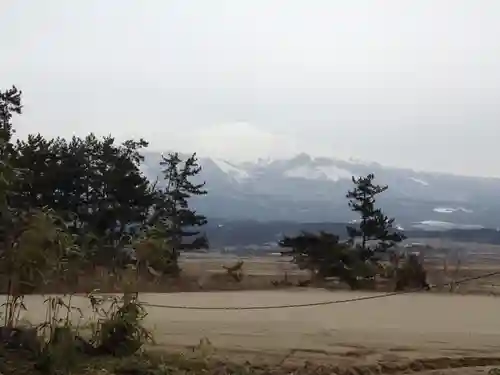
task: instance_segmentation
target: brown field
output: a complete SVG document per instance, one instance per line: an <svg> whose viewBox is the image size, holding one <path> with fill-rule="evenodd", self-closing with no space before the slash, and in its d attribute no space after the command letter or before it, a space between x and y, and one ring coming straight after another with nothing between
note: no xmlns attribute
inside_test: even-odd
<svg viewBox="0 0 500 375"><path fill-rule="evenodd" d="M239 257L224 255L201 255L191 255L187 258L182 259L181 264L183 271L183 276L176 284L162 285L158 291L208 291L231 290L263 290L276 289L274 283L278 282L281 288L288 286L296 286L298 282L310 279L309 272L300 270L285 257ZM477 252L464 256L458 269L453 259L448 262L447 272L444 271L444 261L440 258L427 259L425 266L428 272L428 282L436 287L432 291L448 292L450 282L459 280L478 277L482 275L500 270L500 247L480 247L486 245L478 245ZM465 294L500 294L500 274L492 277L478 279L469 281L460 285L454 292ZM240 260L245 261L242 269L244 276L241 282L236 282L229 277L222 266L231 266ZM326 287L330 289L345 289L345 286L331 283L317 286L322 288ZM380 284L377 291L392 291L393 284ZM491 248L498 253L490 254Z"/></svg>
<svg viewBox="0 0 500 375"><path fill-rule="evenodd" d="M149 274L140 276L137 285L139 292L161 293L211 291L252 290L273 290L296 286L300 283L311 279L308 272L300 270L292 263L290 258L277 256L249 256L245 257L216 253L193 253L181 257L180 262L182 272L179 278L159 278ZM448 284L460 279L477 277L500 269L500 246L483 244L453 242L441 240L426 240L425 243L433 247L431 257L426 256L425 261L429 283L435 286L432 291L444 292L450 289ZM85 293L95 289L105 292L117 292L121 290L123 276L121 271L116 275L111 274L107 268L99 268L93 271L82 270L75 287L75 283L56 282L39 287L38 293L59 293L76 292ZM500 293L500 275L462 283L455 292L466 294L491 294L495 295ZM231 266L243 260L243 279L237 283L222 266ZM314 287L345 290L347 286L332 282L309 285ZM392 291L395 285L384 281L377 284L376 291ZM447 272L444 271L444 251L449 251ZM456 268L456 251L460 253L460 268Z"/></svg>
<svg viewBox="0 0 500 375"><path fill-rule="evenodd" d="M276 257L239 257L224 255L215 255L197 254L181 260L182 274L177 278L156 278L151 275L141 275L137 284L139 292L161 293L214 291L251 290L274 290L293 287L297 287L299 283L309 280L310 276L307 271L299 270L288 258ZM489 257L493 259L471 258L461 264L460 269L455 269L454 263L449 263L447 272L443 272L443 262L440 258L426 261L429 283L434 285L433 292L449 292L451 282L463 279L477 277L500 269L500 255L498 259ZM94 273L86 273L80 275L76 292L85 293L98 288L103 292L117 292L121 290L123 275L111 275L108 269L99 269ZM480 294L495 295L500 294L500 274L496 276L469 281L454 289L456 293L467 294ZM41 287L40 293L56 293L75 292L74 286L59 282ZM241 260L245 262L242 267L243 279L237 282L227 273L223 266L229 267ZM309 286L338 290L346 290L347 286L330 281L331 282L318 282ZM393 290L394 286L391 282L383 281L377 284L376 291L386 292Z"/></svg>
<svg viewBox="0 0 500 375"><path fill-rule="evenodd" d="M237 362L267 363L284 366L303 365L307 360L317 364L332 364L346 368L363 368L366 373L401 373L411 371L427 371L426 375L444 373L445 369L459 367L461 374L465 373L463 367L472 366L467 373L487 373L488 365L500 365L500 298L495 297L500 291L500 275L463 283L453 294L443 285L455 279L479 276L500 269L500 263L495 254L469 256L457 271L451 263L446 275L439 260L428 260L429 279L439 293L429 292L414 293L361 301L309 307L256 310L201 310L164 308L157 305L191 306L216 308L231 307L270 306L289 304L301 304L350 299L383 293L292 287L300 280L307 280L308 274L295 268L287 259L267 257L243 259L244 279L240 282L233 281L221 266L236 264L236 257L210 255L193 255L182 260L183 276L175 283L164 280L144 283L140 290L158 291L170 293L142 293L139 299L149 305L147 323L158 344L152 349L181 351L187 353L209 352L211 356ZM22 316L32 322L43 320L43 296L27 296L28 311ZM88 300L78 296L74 301L89 315ZM285 289L274 286L272 282L286 279L292 285ZM200 349L198 343L205 338L211 342L205 349Z"/></svg>
<svg viewBox="0 0 500 375"><path fill-rule="evenodd" d="M488 296L453 295L415 293L364 301L313 307L266 310L224 311L207 311L148 307L147 325L153 332L159 349L186 351L196 348L201 339L208 338L216 355L234 361L248 360L253 363L296 365L302 364L306 360L343 366L374 366L384 363L403 367L415 360L424 358L439 361L437 366L448 367L459 357L494 357L500 365L500 327L498 315L500 308L500 298ZM148 304L163 305L215 307L296 304L343 299L369 295L368 293L335 292L313 289L306 290L152 294L143 294L140 299ZM23 317L34 324L44 319L43 296L29 296L26 301L28 310ZM88 301L81 296L73 301L89 316ZM491 358L483 363L492 365Z"/></svg>

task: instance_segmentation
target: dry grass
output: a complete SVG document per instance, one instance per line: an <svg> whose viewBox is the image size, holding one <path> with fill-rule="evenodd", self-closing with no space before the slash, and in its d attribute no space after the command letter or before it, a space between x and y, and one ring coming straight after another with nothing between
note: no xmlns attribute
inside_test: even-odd
<svg viewBox="0 0 500 375"><path fill-rule="evenodd" d="M257 290L273 290L298 286L302 282L310 279L309 272L301 271L286 258L276 257L256 257L244 259L243 274L241 281L237 281L223 268L235 264L240 258L218 255L197 255L181 259L181 267L183 271L178 278L172 278L166 277L160 278L149 275L140 275L137 282L138 291L145 293L168 293L185 292L216 291ZM467 258L457 271L451 262L446 273L443 269L443 261L434 259L427 261L428 279L431 284L436 286L432 292L451 292L448 284L454 280L479 276L500 269L500 257L490 257L486 261L479 256ZM78 280L71 284L56 281L43 286L36 292L43 293L86 293L92 290L98 289L103 292L120 292L122 283L122 274L111 274L108 269L101 268L94 271L87 271L78 276ZM467 282L453 292L464 294L500 294L500 275L493 277ZM336 290L346 290L347 286L332 282L317 282L308 285L309 287L326 288ZM376 291L384 292L393 290L394 286L391 282L381 280L376 286Z"/></svg>

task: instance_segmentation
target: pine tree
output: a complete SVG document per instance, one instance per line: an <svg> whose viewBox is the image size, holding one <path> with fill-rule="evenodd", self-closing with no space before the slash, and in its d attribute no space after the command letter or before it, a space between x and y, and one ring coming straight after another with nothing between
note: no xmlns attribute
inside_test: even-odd
<svg viewBox="0 0 500 375"><path fill-rule="evenodd" d="M15 86L5 91L0 91L0 241L7 241L7 236L8 229L12 224L14 212L11 207L10 202L12 199L12 187L17 178L17 171L12 165L13 146L11 141L14 131L11 120L14 114L20 115L22 111L22 93Z"/></svg>
<svg viewBox="0 0 500 375"><path fill-rule="evenodd" d="M372 260L377 260L377 255L387 251L405 238L404 234L396 230L393 225L395 219L387 217L380 208L375 208L376 197L387 190L388 186L375 185L374 180L375 176L370 174L365 177L352 178L355 188L347 193L346 197L349 199L349 206L351 210L359 214L361 218L359 227L347 226L347 232L353 244L356 238L361 238L361 242L357 247L360 251L360 255L363 261ZM373 241L376 244L372 245Z"/></svg>
<svg viewBox="0 0 500 375"><path fill-rule="evenodd" d="M191 181L192 177L197 177L202 170L195 153L183 161L180 157L178 153L170 153L162 157L160 164L166 185L164 189L159 192L159 202L157 209L157 216L162 223L166 234L168 236L173 247L174 257L176 261L180 251L185 250L199 249L208 247L208 242L205 236L200 235L200 231L194 228L206 225L207 221L205 216L197 213L194 209L190 208L188 200L193 197L204 195L208 193L204 190L205 182L197 184Z"/></svg>
<svg viewBox="0 0 500 375"><path fill-rule="evenodd" d="M18 90L14 85L12 88L4 91L0 93L0 140L6 144L10 144L14 131L11 121L13 114L21 114L22 108L21 98L22 96L22 92Z"/></svg>
<svg viewBox="0 0 500 375"><path fill-rule="evenodd" d="M354 289L358 287L357 276L363 277L366 273L366 268L364 264L360 262L356 254L347 243L339 241L339 236L322 231L317 234L305 232L295 237L289 237L285 236L279 243L280 247L287 250L282 251L282 255L292 257L292 262L298 265L299 269L306 269L312 272L313 278L320 280L329 277L337 277Z"/></svg>

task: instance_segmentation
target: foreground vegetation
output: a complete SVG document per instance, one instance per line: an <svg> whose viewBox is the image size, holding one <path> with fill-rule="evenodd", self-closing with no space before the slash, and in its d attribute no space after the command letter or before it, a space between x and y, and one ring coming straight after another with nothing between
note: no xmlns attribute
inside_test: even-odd
<svg viewBox="0 0 500 375"><path fill-rule="evenodd" d="M193 228L204 224L206 219L188 208L187 199L192 194L204 194L203 184L192 184L188 179L199 172L195 154L182 163L177 154L170 154L161 160L166 182L161 189L151 184L139 171L140 156L137 150L148 145L143 141L128 141L117 147L111 137L99 140L91 134L84 139L74 138L68 142L62 139L47 140L40 134L28 137L27 141L12 142L13 131L12 118L22 112L21 93L15 87L0 94L0 264L1 286L6 296L2 314L3 323L0 327L0 353L3 359L1 373L19 374L23 368L29 373L60 374L71 373L96 358L132 356L141 351L144 344L152 341L152 336L142 324L146 314L138 299L136 277L147 268L174 275L179 272L177 265L178 254L182 249L206 246L206 240ZM93 317L87 317L88 327L82 327L74 317L80 312L72 303L71 298L47 297L44 323L33 325L22 321L22 311L28 308L24 303L24 295L36 293L40 287L52 283L77 287L79 273L92 269L101 264L113 273L122 268L125 277L121 281L122 296L106 300L96 291L90 291L87 297L93 312Z"/></svg>

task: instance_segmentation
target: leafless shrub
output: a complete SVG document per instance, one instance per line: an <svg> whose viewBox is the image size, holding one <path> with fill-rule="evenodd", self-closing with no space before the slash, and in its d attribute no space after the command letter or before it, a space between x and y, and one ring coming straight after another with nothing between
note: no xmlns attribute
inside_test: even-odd
<svg viewBox="0 0 500 375"><path fill-rule="evenodd" d="M234 280L235 281L240 283L243 278L243 272L242 268L245 262L240 260L235 264L229 267L224 265L222 266L226 271L228 276Z"/></svg>

